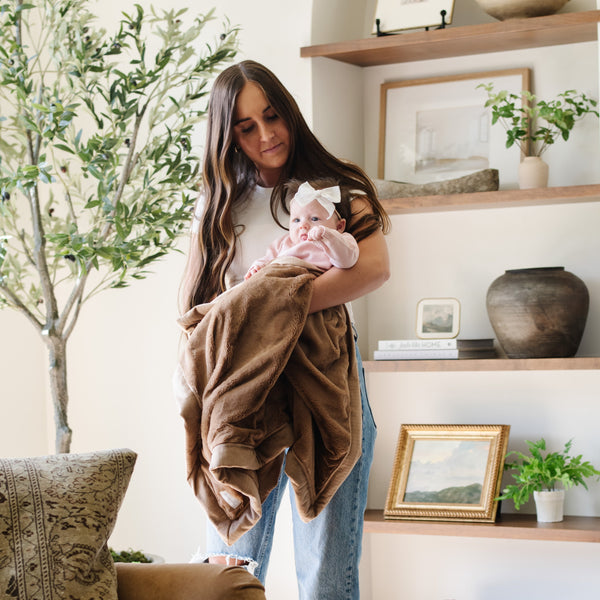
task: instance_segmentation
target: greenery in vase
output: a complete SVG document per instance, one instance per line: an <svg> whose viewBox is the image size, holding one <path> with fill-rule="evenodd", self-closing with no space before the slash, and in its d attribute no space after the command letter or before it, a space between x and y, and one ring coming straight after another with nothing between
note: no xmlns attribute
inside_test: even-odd
<svg viewBox="0 0 600 600"><path fill-rule="evenodd" d="M566 443L562 452L547 452L544 457L542 453L546 451L546 443L543 438L536 442L526 441L530 454L528 455L518 451L512 451L507 454L506 458L514 454L519 460L512 462L505 462L504 469L516 471L511 474L516 483L507 485L497 500L512 499L517 510L526 502L534 491L551 491L557 489L557 484L561 484L565 490L575 486L582 485L588 489L584 479L595 476L600 476L600 471L596 470L588 461L583 461L581 455L575 456L570 456L572 440Z"/></svg>
<svg viewBox="0 0 600 600"><path fill-rule="evenodd" d="M192 133L205 116L210 80L236 55L238 30L226 23L211 44L201 41L207 23L214 19L214 11L193 17L184 10L158 11L135 5L131 14L122 13L112 34L97 26L97 17L87 9L92 0L4 0L0 14L0 308L11 308L23 314L39 333L48 350L50 383L56 426L55 452L69 452L72 434L68 422L67 343L85 301L103 289L123 287L148 275L147 266L174 249L178 235L186 230L199 181L199 161L192 147Z"/></svg>
<svg viewBox="0 0 600 600"><path fill-rule="evenodd" d="M492 125L498 123L502 124L507 133L506 144L507 149L517 144L524 155L540 157L559 137L567 141L576 122L588 114L599 116L597 108L598 102L584 93L569 89L559 94L556 99L550 101L540 100L533 94L525 90L517 94L503 90L497 92L493 90L493 84L481 84L476 87L485 89L488 95L485 107L491 107L492 115Z"/></svg>

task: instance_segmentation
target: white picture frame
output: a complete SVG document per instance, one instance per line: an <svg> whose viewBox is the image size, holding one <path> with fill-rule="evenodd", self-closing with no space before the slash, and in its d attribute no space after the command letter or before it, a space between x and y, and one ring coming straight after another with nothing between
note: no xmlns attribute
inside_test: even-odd
<svg viewBox="0 0 600 600"><path fill-rule="evenodd" d="M460 304L457 298L425 298L420 300L417 305L416 333L418 338L425 339L432 338L441 339L454 338L458 335L460 328Z"/></svg>
<svg viewBox="0 0 600 600"><path fill-rule="evenodd" d="M491 110L485 107L487 92L479 84L492 84L495 91L507 90L517 94L530 88L531 71L527 67L418 79L386 82L381 85L378 178L387 180L420 184L457 178L488 168L498 169L501 189L518 189L518 166L521 160L521 153L517 145L506 149L506 133L499 124L491 125Z"/></svg>
<svg viewBox="0 0 600 600"><path fill-rule="evenodd" d="M442 22L441 11L446 11L444 22L449 25L452 21L454 5L454 0L377 0L373 22L373 34L377 33L376 19L380 19L379 30L386 33L418 28L433 27L440 26Z"/></svg>

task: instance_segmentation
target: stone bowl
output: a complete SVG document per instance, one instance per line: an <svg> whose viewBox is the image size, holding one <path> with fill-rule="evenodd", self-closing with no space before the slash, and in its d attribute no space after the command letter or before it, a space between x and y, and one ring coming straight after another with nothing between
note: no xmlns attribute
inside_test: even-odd
<svg viewBox="0 0 600 600"><path fill-rule="evenodd" d="M562 8L568 0L475 0L486 13L499 20L535 17L553 14Z"/></svg>

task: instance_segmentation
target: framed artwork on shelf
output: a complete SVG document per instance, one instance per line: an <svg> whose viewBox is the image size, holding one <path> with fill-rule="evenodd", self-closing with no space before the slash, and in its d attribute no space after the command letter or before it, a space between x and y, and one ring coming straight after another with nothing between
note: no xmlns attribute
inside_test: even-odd
<svg viewBox="0 0 600 600"><path fill-rule="evenodd" d="M498 502L494 499L500 494L501 481L510 428L510 425L422 425L401 425L384 514L384 518L390 519L495 522Z"/></svg>
<svg viewBox="0 0 600 600"><path fill-rule="evenodd" d="M498 169L501 189L518 188L518 167L522 155L516 146L507 149L505 145L506 136L502 127L491 127L491 109L484 106L488 98L487 92L478 84L492 84L495 91L505 90L518 94L524 90L530 91L531 71L527 67L420 79L386 82L381 85L380 106L378 179L419 184L456 178L489 168Z"/></svg>
<svg viewBox="0 0 600 600"><path fill-rule="evenodd" d="M460 328L460 304L458 300L454 298L424 298L418 302L417 306L416 333L418 338L453 338L458 335Z"/></svg>
<svg viewBox="0 0 600 600"><path fill-rule="evenodd" d="M449 25L452 21L454 5L454 0L377 0L373 23L373 34L378 34L377 20L379 20L379 31L387 33L410 29L441 26L442 22L441 11L445 11L443 22Z"/></svg>

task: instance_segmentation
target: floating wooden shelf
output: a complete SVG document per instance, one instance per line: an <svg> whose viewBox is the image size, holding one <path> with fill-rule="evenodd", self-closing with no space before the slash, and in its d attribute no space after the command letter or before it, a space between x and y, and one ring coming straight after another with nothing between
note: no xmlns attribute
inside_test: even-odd
<svg viewBox="0 0 600 600"><path fill-rule="evenodd" d="M570 358L511 359L500 358L492 359L412 360L391 360L363 361L365 372L417 372L440 371L456 372L463 371L532 371L555 370L595 370L600 369L600 357L574 357Z"/></svg>
<svg viewBox="0 0 600 600"><path fill-rule="evenodd" d="M302 47L300 53L302 57L326 57L362 67L513 50L594 41L598 39L597 24L600 20L600 10L594 10L523 19L513 19L505 21L468 26L448 27L444 29L404 33L395 35Z"/></svg>
<svg viewBox="0 0 600 600"><path fill-rule="evenodd" d="M390 520L384 519L382 510L367 510L365 514L364 529L365 533L385 533L469 537L518 539L531 540L585 542L600 543L600 517L565 516L564 521L557 523L537 523L535 515L513 514L504 515L495 523L468 523L455 521L445 522L398 520Z"/></svg>
<svg viewBox="0 0 600 600"><path fill-rule="evenodd" d="M541 188L520 190L506 190L483 192L397 198L380 200L389 215L463 210L551 205L552 204L570 204L600 201L600 184Z"/></svg>

